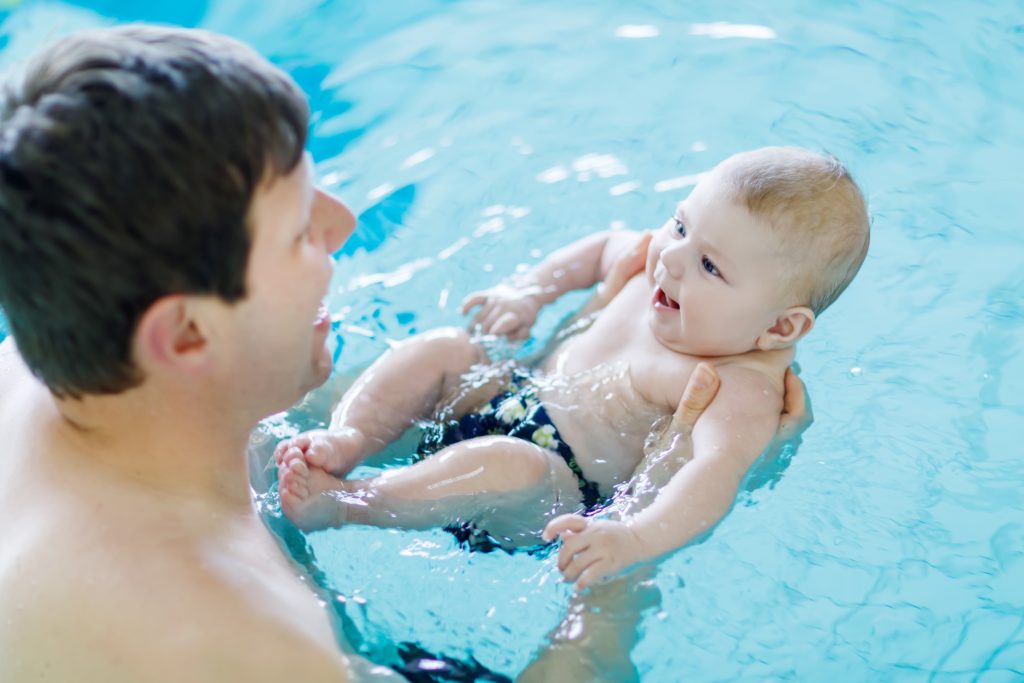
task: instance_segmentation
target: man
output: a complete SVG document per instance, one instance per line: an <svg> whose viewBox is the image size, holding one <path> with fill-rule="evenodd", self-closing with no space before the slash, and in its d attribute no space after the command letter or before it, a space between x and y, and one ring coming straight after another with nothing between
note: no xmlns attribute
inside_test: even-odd
<svg viewBox="0 0 1024 683"><path fill-rule="evenodd" d="M0 298L18 348L8 339L0 349L0 432L4 437L0 498L0 681L117 681L350 680L360 662L340 652L318 598L303 584L252 511L243 456L249 433L259 419L296 401L328 376L332 365L324 344L328 326L321 307L332 269L331 255L354 229L354 217L343 204L314 188L305 146L306 102L295 84L249 49L229 39L197 32L133 27L75 35L40 55L4 105L0 138ZM369 676L395 676L363 665Z"/></svg>
<svg viewBox="0 0 1024 683"><path fill-rule="evenodd" d="M7 314L12 335L0 350L0 681L331 681L397 679L397 675L340 648L321 603L285 558L252 510L245 469L248 434L262 417L286 408L326 379L332 367L325 345L328 327L322 304L332 269L331 255L354 229L354 216L341 202L314 188L305 142L308 108L294 83L248 48L226 37L179 29L126 27L73 35L40 54L0 105L0 306ZM579 652L544 652L535 671L573 671ZM691 423L713 396L713 389L691 393Z"/></svg>

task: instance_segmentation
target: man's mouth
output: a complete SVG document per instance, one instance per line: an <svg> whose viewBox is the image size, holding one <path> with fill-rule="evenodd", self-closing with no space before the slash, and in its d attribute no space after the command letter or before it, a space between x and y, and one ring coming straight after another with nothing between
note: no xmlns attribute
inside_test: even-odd
<svg viewBox="0 0 1024 683"><path fill-rule="evenodd" d="M313 322L313 326L318 329L329 325L330 321L329 313L325 304L321 302L317 312L317 316Z"/></svg>
<svg viewBox="0 0 1024 683"><path fill-rule="evenodd" d="M654 299L654 304L657 306L661 306L673 310L677 310L680 308L678 302L672 299L659 287L656 291Z"/></svg>

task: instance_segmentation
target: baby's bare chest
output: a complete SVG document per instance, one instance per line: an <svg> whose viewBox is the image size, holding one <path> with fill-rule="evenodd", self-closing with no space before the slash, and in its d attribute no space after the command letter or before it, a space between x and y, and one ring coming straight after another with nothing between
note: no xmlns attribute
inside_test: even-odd
<svg viewBox="0 0 1024 683"><path fill-rule="evenodd" d="M617 320L615 316L602 316L590 328L565 342L546 362L543 369L554 382L570 387L577 400L600 405L602 401L610 406L619 406L626 417L636 412L637 419L644 420L653 412L659 413L670 412L677 406L689 376L701 359L674 352L661 345L646 326L631 319ZM628 406L641 406L641 410L631 410ZM606 410L594 411L603 414Z"/></svg>

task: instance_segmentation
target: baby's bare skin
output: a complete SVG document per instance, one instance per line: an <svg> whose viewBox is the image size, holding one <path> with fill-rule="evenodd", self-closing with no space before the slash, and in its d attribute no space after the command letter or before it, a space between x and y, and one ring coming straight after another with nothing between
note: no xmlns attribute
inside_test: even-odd
<svg viewBox="0 0 1024 683"><path fill-rule="evenodd" d="M637 324L636 311L649 304L650 293L641 275L632 279L586 331L564 342L541 366L545 374L539 394L560 433L572 448L585 475L606 490L630 477L643 455L643 445L656 421L671 414L678 405L688 378L698 363L710 361L717 366L731 365L755 370L770 380L776 395L766 397L766 409L774 409L774 400L781 402L784 374L793 357L792 349L707 359L674 353L661 346L645 326Z"/></svg>
<svg viewBox="0 0 1024 683"><path fill-rule="evenodd" d="M490 530L509 519L523 521L539 509L547 540L560 534L575 557L561 568L567 579L587 583L678 548L711 529L728 512L745 473L773 439L783 411L784 380L797 341L813 327L815 315L793 288L775 233L733 196L731 176L719 166L702 181L659 230L652 233L600 233L556 251L520 280L468 296L465 307L479 307L473 320L484 332L522 338L528 334L539 309L569 291L614 283L618 293L604 298L591 326L554 349L536 371L537 395L586 479L607 495L635 474L649 436L677 409L686 386L704 362L713 365L721 382L714 400L692 428L693 460L673 464L654 502L628 519L612 521L567 514L582 499L568 465L556 452L520 439L489 435L458 442L413 465L369 480L332 479L397 437L413 420L426 418L481 362L481 351L466 334L447 329L403 342L374 364L346 396L333 419L331 428L357 431L364 439L358 448L346 447L338 432L286 442L277 451L282 508L301 528L314 529L350 522L417 528L470 521ZM490 385L464 397L445 417L458 417L472 405L486 404L497 392ZM508 541L529 542L528 532Z"/></svg>

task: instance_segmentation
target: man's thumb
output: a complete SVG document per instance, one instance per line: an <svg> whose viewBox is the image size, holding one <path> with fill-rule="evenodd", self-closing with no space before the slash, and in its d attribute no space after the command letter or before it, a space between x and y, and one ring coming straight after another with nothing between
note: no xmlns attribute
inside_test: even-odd
<svg viewBox="0 0 1024 683"><path fill-rule="evenodd" d="M720 380L713 366L703 362L697 365L691 374L677 409L673 417L673 431L679 431L683 429L691 430L700 416L712 402L719 388Z"/></svg>

